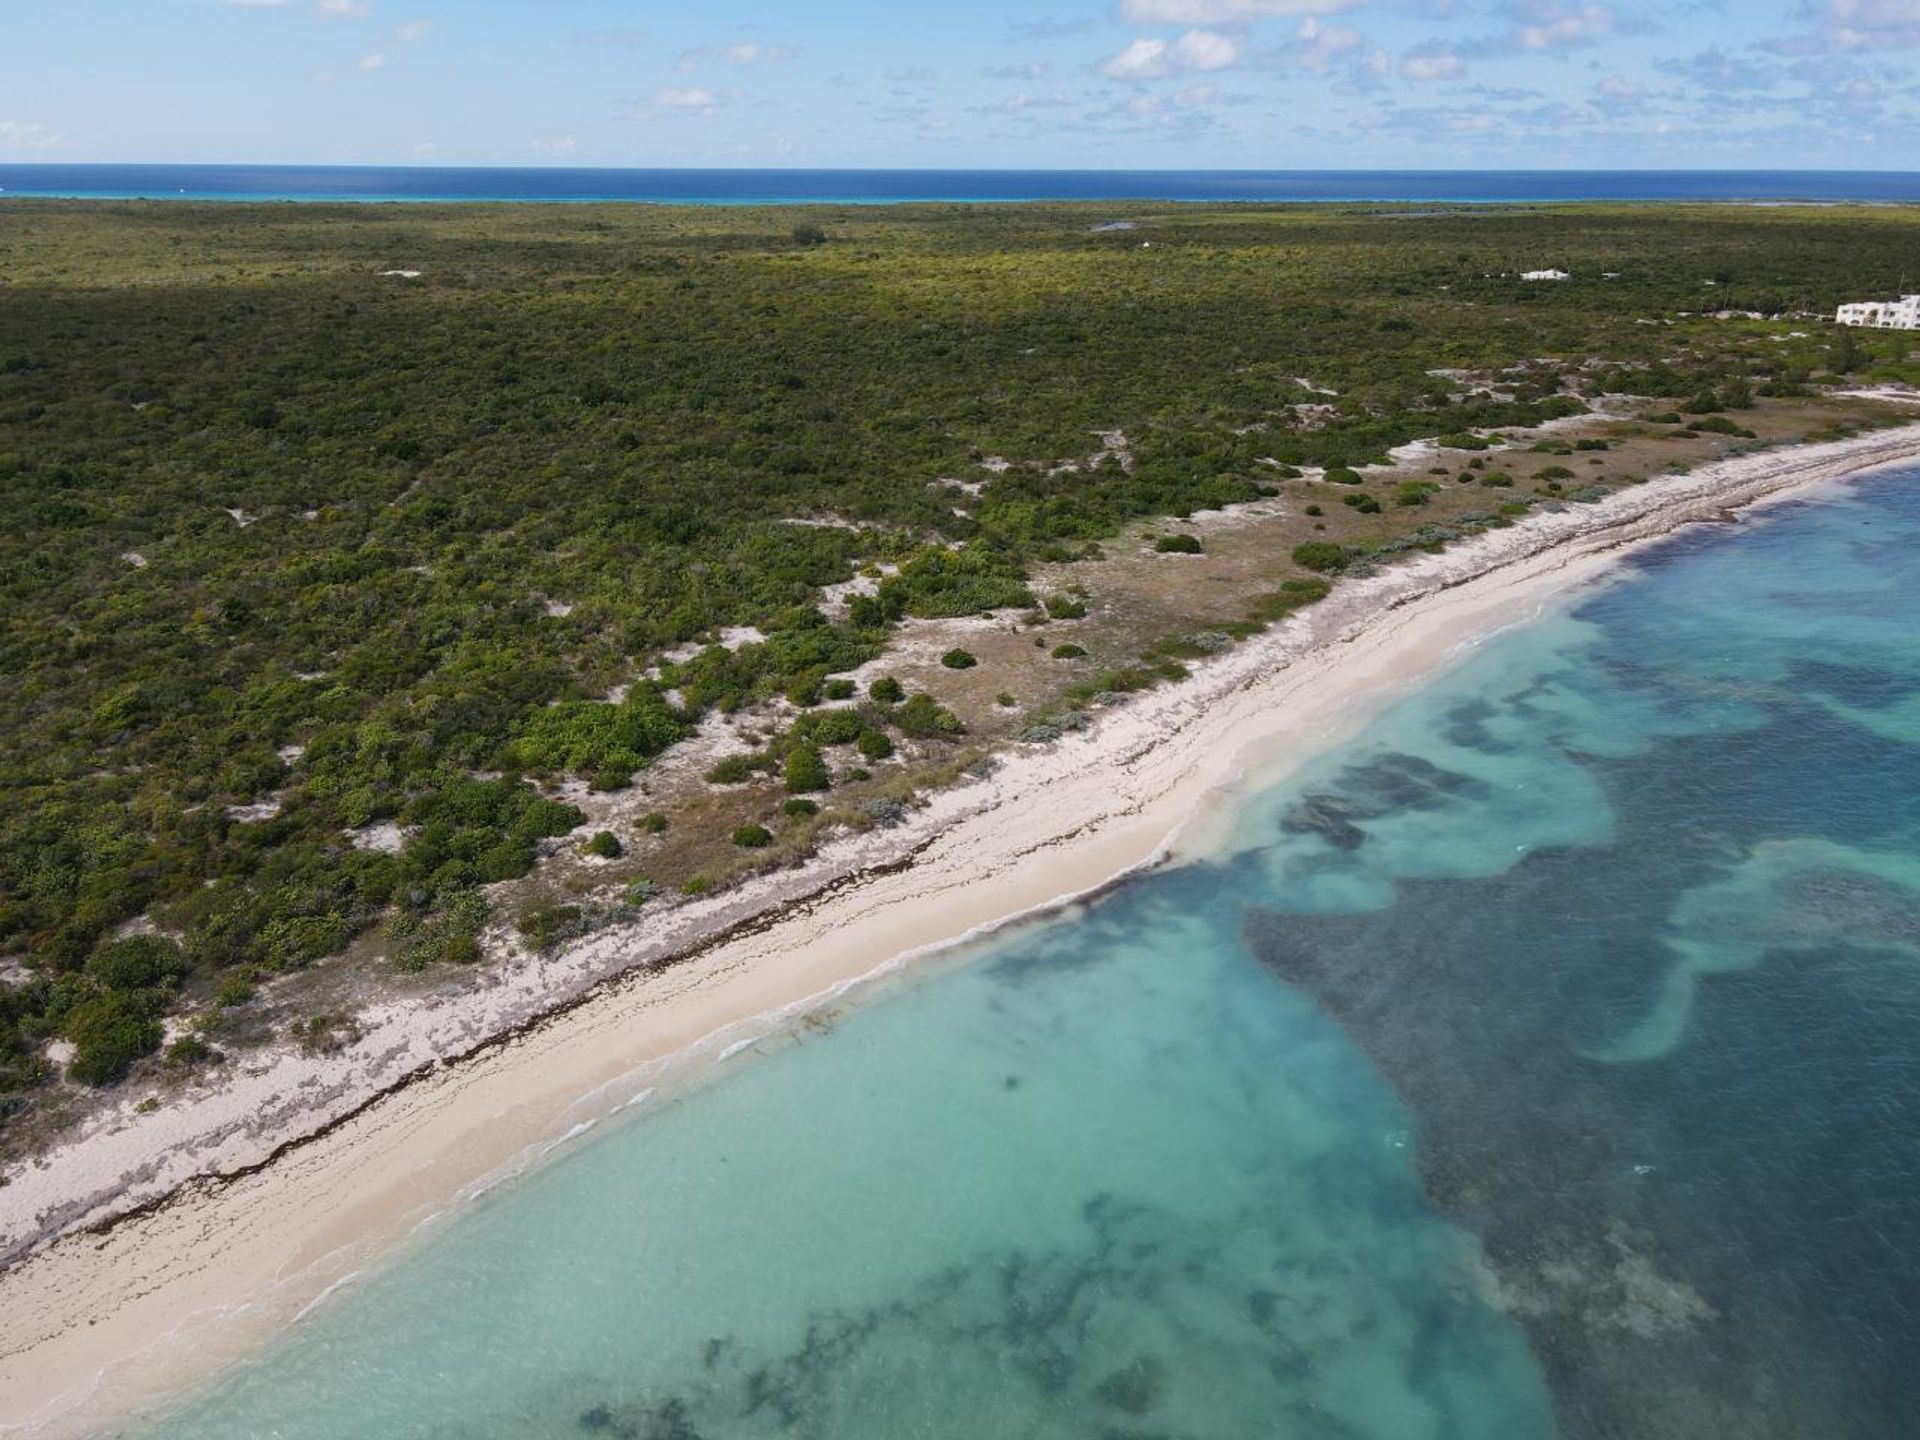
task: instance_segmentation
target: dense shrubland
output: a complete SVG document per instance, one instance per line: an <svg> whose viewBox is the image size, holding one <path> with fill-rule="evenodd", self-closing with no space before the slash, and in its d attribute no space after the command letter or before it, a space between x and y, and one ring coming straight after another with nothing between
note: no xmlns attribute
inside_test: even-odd
<svg viewBox="0 0 1920 1440"><path fill-rule="evenodd" d="M47 1038L74 1043L73 1075L106 1083L162 1044L161 1018L182 1005L242 1004L254 981L335 954L377 925L402 969L475 959L486 885L519 876L585 817L541 788L569 776L617 791L708 714L783 696L802 708L852 697L843 675L880 655L899 620L1033 606L1031 562L1073 559L1129 521L1252 499L1306 465L1342 481L1405 441L1537 423L1610 389L1663 398L1673 421L1738 432L1728 413L1832 371L1886 379L1915 374L1899 338L1821 333L1743 352L1741 323L1638 324L1711 307L1775 312L1892 291L1911 259L1916 222L1902 213L1609 209L1397 215L1360 209L1129 208L1155 243L1089 232L1113 208L943 207L823 213L580 207L219 207L6 201L0 208L0 688L0 945L18 966L0 990L0 1095L39 1083ZM775 774L796 797L831 787L840 754L873 760L965 729L936 697L880 681L855 710L815 711L729 771L734 781ZM1166 653L1075 681L1079 696L1122 692L1180 672ZM540 905L519 917L530 944L556 944L587 921L578 907ZM881 563L895 568L837 615L822 611L820 589ZM1358 557L1318 541L1293 552L1303 568L1332 575ZM1574 283L1531 287L1512 277L1538 261L1570 268ZM1325 588L1303 580L1268 603L1275 619ZM966 504L938 480L986 482ZM751 625L762 638L725 647L720 632ZM1407 486L1392 502L1417 508L1433 487ZM1093 438L1121 427L1124 455ZM181 1064L213 1053L190 1036ZM141 916L163 935L123 934Z"/></svg>

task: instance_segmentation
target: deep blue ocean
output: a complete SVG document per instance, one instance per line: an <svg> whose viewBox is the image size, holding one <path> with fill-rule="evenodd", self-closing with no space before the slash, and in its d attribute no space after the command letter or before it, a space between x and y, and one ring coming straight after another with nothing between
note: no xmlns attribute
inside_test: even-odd
<svg viewBox="0 0 1920 1440"><path fill-rule="evenodd" d="M987 202L1087 200L1500 203L1597 200L1778 201L1920 203L1920 172L1770 171L1133 171L476 168L199 165L0 165L0 194L12 196L276 201L625 201L681 204Z"/></svg>
<svg viewBox="0 0 1920 1440"><path fill-rule="evenodd" d="M1920 471L1906 470L1733 525L1689 530L1559 616L1506 634L1288 781L1244 799L1233 834L1205 857L1139 879L1098 904L986 944L931 977L851 1013L818 1015L720 1083L602 1128L570 1155L490 1194L397 1264L330 1299L269 1353L149 1431L172 1440L558 1440L1166 1440L1910 1440L1920 1428Z"/></svg>

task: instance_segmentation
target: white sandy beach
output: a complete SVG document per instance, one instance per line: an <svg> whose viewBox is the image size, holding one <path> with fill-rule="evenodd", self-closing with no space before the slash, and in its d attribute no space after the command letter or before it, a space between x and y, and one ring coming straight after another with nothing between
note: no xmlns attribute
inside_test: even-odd
<svg viewBox="0 0 1920 1440"><path fill-rule="evenodd" d="M1689 524L1878 465L1920 458L1919 423L1843 442L1743 457L1543 515L1338 588L1331 599L1197 669L1193 679L1101 714L1092 728L1044 747L1018 746L989 777L937 795L905 825L832 845L809 865L487 976L457 997L383 1007L366 1017L364 1036L342 1057L279 1052L160 1112L109 1116L0 1189L0 1390L0 1434L96 1435L250 1352L327 1293L468 1196L637 1099L713 1070L714 1062L907 960L1099 888L1134 868L1211 843L1238 787L1271 780L1354 731L1384 705L1491 635L1558 604L1626 551ZM107 1229L85 1229L144 1206Z"/></svg>

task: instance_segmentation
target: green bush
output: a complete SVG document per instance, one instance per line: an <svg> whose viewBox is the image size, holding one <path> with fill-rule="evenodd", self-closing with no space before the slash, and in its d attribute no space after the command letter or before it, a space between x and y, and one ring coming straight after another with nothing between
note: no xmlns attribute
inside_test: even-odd
<svg viewBox="0 0 1920 1440"><path fill-rule="evenodd" d="M201 1037L193 1034L183 1034L167 1045L163 1062L170 1068L189 1068L201 1064L217 1062L221 1057L219 1052Z"/></svg>
<svg viewBox="0 0 1920 1440"><path fill-rule="evenodd" d="M135 1061L160 1049L164 1031L156 1016L158 1004L154 995L111 991L79 1004L65 1016L63 1034L75 1045L75 1054L67 1069L72 1078L88 1085L103 1086L122 1078Z"/></svg>
<svg viewBox="0 0 1920 1440"><path fill-rule="evenodd" d="M1053 658L1063 660L1073 660L1085 657L1089 653L1084 647L1072 642L1067 642L1056 646L1050 652Z"/></svg>
<svg viewBox="0 0 1920 1440"><path fill-rule="evenodd" d="M831 785L831 776L818 747L807 743L794 745L787 753L785 764L785 787L789 793L797 794L827 790Z"/></svg>
<svg viewBox="0 0 1920 1440"><path fill-rule="evenodd" d="M749 823L736 828L732 833L732 843L738 847L750 849L762 849L772 845L773 837L768 829L758 823Z"/></svg>
<svg viewBox="0 0 1920 1440"><path fill-rule="evenodd" d="M807 818L817 815L820 811L819 803L803 797L793 797L784 802L781 810L787 817L796 819Z"/></svg>
<svg viewBox="0 0 1920 1440"><path fill-rule="evenodd" d="M645 835L656 835L664 833L670 828L670 819L664 812L654 811L643 815L636 821L635 827L638 832Z"/></svg>
<svg viewBox="0 0 1920 1440"><path fill-rule="evenodd" d="M1193 555L1203 553L1202 543L1195 536L1183 533L1176 533L1157 537L1154 547L1156 553Z"/></svg>
<svg viewBox="0 0 1920 1440"><path fill-rule="evenodd" d="M1356 486L1364 483L1364 477L1357 471L1349 467L1337 465L1327 469L1325 478L1328 483L1341 485Z"/></svg>
<svg viewBox="0 0 1920 1440"><path fill-rule="evenodd" d="M611 831L602 830L595 833L587 842L585 846L587 853L605 859L616 859L624 855L624 849L619 840Z"/></svg>
<svg viewBox="0 0 1920 1440"><path fill-rule="evenodd" d="M891 739L882 731L870 729L862 732L856 743L858 752L865 759L877 761L889 758L894 754L895 748Z"/></svg>
<svg viewBox="0 0 1920 1440"><path fill-rule="evenodd" d="M584 932L585 915L579 907L555 902L547 899L536 899L523 906L515 918L516 929L536 950L547 950Z"/></svg>
<svg viewBox="0 0 1920 1440"><path fill-rule="evenodd" d="M186 956L177 942L159 935L143 934L112 941L104 945L87 961L86 971L106 985L118 991L173 987L187 968Z"/></svg>
<svg viewBox="0 0 1920 1440"><path fill-rule="evenodd" d="M1382 514L1382 507L1377 498L1369 494L1355 493L1343 497L1343 504L1361 514Z"/></svg>
<svg viewBox="0 0 1920 1440"><path fill-rule="evenodd" d="M822 686L822 694L825 699L832 701L843 701L853 698L857 687L853 681L845 678L828 679Z"/></svg>
<svg viewBox="0 0 1920 1440"><path fill-rule="evenodd" d="M1344 547L1328 542L1309 541L1294 547L1291 553L1292 561L1303 568L1322 573L1331 573L1344 568L1348 561L1348 554Z"/></svg>
<svg viewBox="0 0 1920 1440"><path fill-rule="evenodd" d="M875 701L886 704L896 704L904 699L905 692L900 682L892 676L882 676L871 682L868 688L868 694Z"/></svg>
<svg viewBox="0 0 1920 1440"><path fill-rule="evenodd" d="M1077 598L1065 596L1050 596L1044 601L1047 614L1052 618L1058 620L1075 620L1083 618L1088 614L1088 608L1085 602Z"/></svg>
<svg viewBox="0 0 1920 1440"><path fill-rule="evenodd" d="M854 743L867 727L866 722L856 710L842 709L818 712L801 717L792 728L791 735L794 740L825 747Z"/></svg>
<svg viewBox="0 0 1920 1440"><path fill-rule="evenodd" d="M916 693L901 706L896 716L896 720L902 732L914 739L954 738L965 733L965 727L953 713L925 693Z"/></svg>
<svg viewBox="0 0 1920 1440"><path fill-rule="evenodd" d="M710 783L726 785L745 783L769 768L771 761L770 756L757 752L740 752L721 757L706 773L705 778Z"/></svg>

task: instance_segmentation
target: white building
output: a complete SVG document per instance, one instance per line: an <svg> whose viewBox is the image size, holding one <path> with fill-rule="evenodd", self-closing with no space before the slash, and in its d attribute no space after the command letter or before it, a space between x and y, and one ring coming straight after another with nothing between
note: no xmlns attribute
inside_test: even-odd
<svg viewBox="0 0 1920 1440"><path fill-rule="evenodd" d="M1546 281L1566 281L1572 278L1569 272L1556 268L1523 272L1521 278L1525 281L1533 282Z"/></svg>
<svg viewBox="0 0 1920 1440"><path fill-rule="evenodd" d="M1839 325L1886 329L1909 330L1920 330L1920 294L1905 296L1897 301L1872 301L1840 305L1836 318Z"/></svg>

